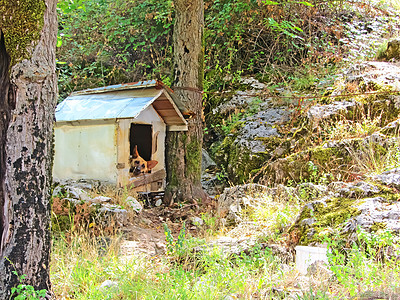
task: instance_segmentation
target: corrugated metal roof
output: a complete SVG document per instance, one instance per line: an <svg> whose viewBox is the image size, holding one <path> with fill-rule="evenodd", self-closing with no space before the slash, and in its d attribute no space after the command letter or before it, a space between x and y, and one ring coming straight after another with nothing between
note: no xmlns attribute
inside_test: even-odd
<svg viewBox="0 0 400 300"><path fill-rule="evenodd" d="M103 119L126 118L135 118L156 99L152 97L144 97L140 98L130 97L123 97L107 93L108 94L86 94L67 97L63 102L58 105L55 113L56 121L65 121L88 120Z"/></svg>
<svg viewBox="0 0 400 300"><path fill-rule="evenodd" d="M132 89L141 88L146 88L151 87L162 86L164 85L160 82L156 80L150 80L146 81L143 81L131 83L127 83L108 86L84 90L82 91L78 91L71 94L72 96L79 95L90 94L108 92L115 91Z"/></svg>

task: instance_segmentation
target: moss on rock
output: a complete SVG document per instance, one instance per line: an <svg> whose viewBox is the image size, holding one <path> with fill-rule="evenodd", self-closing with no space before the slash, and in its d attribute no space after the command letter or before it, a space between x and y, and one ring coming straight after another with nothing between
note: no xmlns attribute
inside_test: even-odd
<svg viewBox="0 0 400 300"><path fill-rule="evenodd" d="M331 197L333 198L324 198L320 200L312 202L304 207L296 221L289 230L289 234L295 233L297 234L298 244L305 245L322 242L323 238L322 232L326 233L328 228L335 229L341 227L347 220L360 214L360 212L354 205L355 201L354 199L340 198Z"/></svg>

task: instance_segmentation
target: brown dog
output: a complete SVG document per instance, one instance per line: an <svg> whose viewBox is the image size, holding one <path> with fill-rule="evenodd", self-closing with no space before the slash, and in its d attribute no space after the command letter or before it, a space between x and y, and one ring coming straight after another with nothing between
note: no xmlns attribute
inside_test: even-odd
<svg viewBox="0 0 400 300"><path fill-rule="evenodd" d="M133 176L139 176L140 174L149 173L151 169L155 167L158 163L158 161L154 160L146 161L139 155L137 150L137 146L136 144L133 151L133 155L130 156L129 160L130 168L129 173Z"/></svg>

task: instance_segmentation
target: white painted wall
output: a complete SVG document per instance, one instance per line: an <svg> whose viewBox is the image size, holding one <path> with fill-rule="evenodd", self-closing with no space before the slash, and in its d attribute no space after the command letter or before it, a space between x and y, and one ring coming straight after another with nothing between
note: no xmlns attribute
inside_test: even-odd
<svg viewBox="0 0 400 300"><path fill-rule="evenodd" d="M56 124L54 129L55 137L55 153L53 169L53 176L55 180L61 180L74 179L72 180L87 179L98 180L111 183L116 185L118 176L116 166L117 160L116 137L116 124L115 120L109 120L107 121L80 121L61 123Z"/></svg>

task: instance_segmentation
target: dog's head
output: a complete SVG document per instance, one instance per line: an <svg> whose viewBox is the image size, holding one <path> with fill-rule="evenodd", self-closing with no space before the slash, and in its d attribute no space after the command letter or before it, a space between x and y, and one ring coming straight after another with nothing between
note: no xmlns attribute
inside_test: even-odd
<svg viewBox="0 0 400 300"><path fill-rule="evenodd" d="M137 176L144 173L149 173L151 169L155 167L158 163L158 161L154 160L147 161L142 158L138 153L137 149L137 145L136 144L133 151L133 155L131 155L129 161L130 167L130 171L129 171L133 176Z"/></svg>

